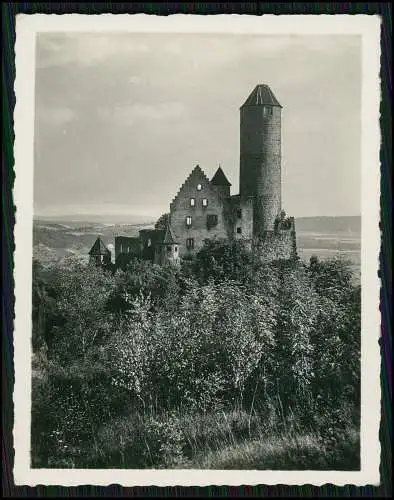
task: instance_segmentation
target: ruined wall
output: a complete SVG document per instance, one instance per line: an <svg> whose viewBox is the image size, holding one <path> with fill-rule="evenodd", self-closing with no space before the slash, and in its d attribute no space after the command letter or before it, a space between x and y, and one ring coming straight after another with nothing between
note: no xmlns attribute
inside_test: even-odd
<svg viewBox="0 0 394 500"><path fill-rule="evenodd" d="M144 260L150 260L154 263L155 257L156 247L159 242L160 244L163 239L165 231L163 230L148 229L139 230L140 240L141 255Z"/></svg>
<svg viewBox="0 0 394 500"><path fill-rule="evenodd" d="M261 235L268 230L273 230L275 217L281 211L281 108L276 106L265 106L259 105L241 108L240 115L240 195L245 196L255 196L254 231L256 236Z"/></svg>
<svg viewBox="0 0 394 500"><path fill-rule="evenodd" d="M138 237L133 237L115 236L115 261L120 254L128 254L139 255L141 250L140 247L140 241Z"/></svg>
<svg viewBox="0 0 394 500"><path fill-rule="evenodd" d="M290 229L279 229L276 231L267 231L264 236L258 240L255 240L254 247L264 262L268 262L281 259L297 259L297 253L295 223L293 218L289 219L290 225Z"/></svg>
<svg viewBox="0 0 394 500"><path fill-rule="evenodd" d="M179 246L179 257L190 256L199 251L203 246L206 239L223 239L228 237L224 212L224 202L200 168L194 170L182 186L170 206L170 221L172 233L175 240ZM194 248L188 250L186 240L192 238L194 241ZM216 216L217 222L212 226L209 225L209 216ZM189 215L192 221L191 226L187 226L186 219ZM207 199L207 206L203 207L203 199ZM195 202L194 206L191 206L190 201L193 198ZM201 190L197 189L198 185L201 185Z"/></svg>

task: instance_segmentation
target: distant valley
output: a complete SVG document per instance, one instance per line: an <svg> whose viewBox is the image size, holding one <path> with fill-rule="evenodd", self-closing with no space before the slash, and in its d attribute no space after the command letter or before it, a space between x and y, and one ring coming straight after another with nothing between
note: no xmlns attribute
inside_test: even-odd
<svg viewBox="0 0 394 500"><path fill-rule="evenodd" d="M101 217L94 221L54 219L47 220L43 218L35 219L33 226L33 257L43 263L62 262L66 259L75 259L86 262L88 258L88 252L99 235L113 253L115 236L137 236L139 230L154 227L154 220L149 221L136 217L131 218L128 224L123 221L116 221ZM312 217L296 219L297 242L299 255L304 260L308 261L311 255L316 255L323 259L340 254L352 262L356 272L359 272L361 256L361 217L356 216L352 217Z"/></svg>

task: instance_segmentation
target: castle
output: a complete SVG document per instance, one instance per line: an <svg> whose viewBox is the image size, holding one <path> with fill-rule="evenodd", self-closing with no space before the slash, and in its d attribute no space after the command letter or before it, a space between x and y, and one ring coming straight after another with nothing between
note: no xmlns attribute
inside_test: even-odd
<svg viewBox="0 0 394 500"><path fill-rule="evenodd" d="M258 84L240 108L240 193L231 195L230 191L231 185L220 166L210 180L198 165L194 168L181 187L170 205L169 215L163 228L141 230L138 237L115 236L115 262L133 257L141 257L161 265L170 262L178 263L182 259L189 258L203 247L207 240L228 240L241 239L265 260L288 259L296 256L296 239L294 217L286 218L281 205L281 117L282 107L267 84ZM102 263L111 259L111 254L99 237L89 252L91 262Z"/></svg>

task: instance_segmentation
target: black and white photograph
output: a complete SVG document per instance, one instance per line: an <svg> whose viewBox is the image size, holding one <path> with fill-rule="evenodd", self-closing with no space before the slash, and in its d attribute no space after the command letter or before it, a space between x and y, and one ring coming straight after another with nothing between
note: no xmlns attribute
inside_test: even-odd
<svg viewBox="0 0 394 500"><path fill-rule="evenodd" d="M249 484L248 480L263 484L364 484L379 480L379 283L377 274L379 253L379 22L372 16L294 16L290 19L264 19L260 29L237 16L213 16L212 25L197 16L143 17L70 15L66 16L23 16L17 32L16 108L15 115L16 276L15 393L15 436L16 468L23 484L159 484L184 484L201 484Z"/></svg>

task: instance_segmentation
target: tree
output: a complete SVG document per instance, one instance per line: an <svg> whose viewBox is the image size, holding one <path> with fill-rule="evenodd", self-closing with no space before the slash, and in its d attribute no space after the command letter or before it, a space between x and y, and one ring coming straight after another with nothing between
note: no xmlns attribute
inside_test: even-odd
<svg viewBox="0 0 394 500"><path fill-rule="evenodd" d="M85 359L89 350L103 341L103 337L108 332L110 320L110 314L108 310L108 301L112 294L115 287L115 280L112 274L99 267L77 264L60 270L61 278L59 282L59 294L57 302L57 310L63 321L57 330L56 349L60 362L67 362L81 356Z"/></svg>
<svg viewBox="0 0 394 500"><path fill-rule="evenodd" d="M155 227L156 230L165 230L170 219L170 215L169 213L165 213L160 216L160 217L156 222L154 227Z"/></svg>
<svg viewBox="0 0 394 500"><path fill-rule="evenodd" d="M192 266L194 275L203 283L207 283L210 278L217 282L225 280L238 280L243 282L248 280L253 274L253 267L255 263L252 252L248 250L243 242L238 239L233 241L207 241L203 248L196 255Z"/></svg>

